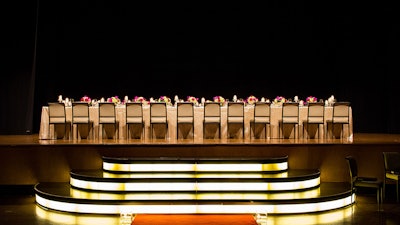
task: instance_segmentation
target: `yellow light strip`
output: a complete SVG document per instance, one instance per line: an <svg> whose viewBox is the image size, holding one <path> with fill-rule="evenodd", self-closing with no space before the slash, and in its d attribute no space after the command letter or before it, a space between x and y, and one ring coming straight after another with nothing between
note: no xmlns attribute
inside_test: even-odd
<svg viewBox="0 0 400 225"><path fill-rule="evenodd" d="M151 205L147 204L143 205L127 205L129 204L120 205L85 204L62 202L46 199L36 195L36 203L48 209L56 210L64 212L77 213L104 214L118 214L129 211L133 214L147 214L151 213L174 214L182 214L213 213L255 213L264 212L268 214L290 214L301 213L320 212L344 207L354 203L354 196L348 196L340 199L323 202L311 203L285 204L260 204L256 205L248 204L238 204L236 203L232 205L227 204L201 205L197 203L193 204L177 205L170 204L162 205Z"/></svg>
<svg viewBox="0 0 400 225"><path fill-rule="evenodd" d="M93 192L88 192L77 189L70 189L71 197L79 199L89 199L96 200L94 199L105 200L261 200L284 199L314 198L320 196L320 188L312 189L300 192L295 191L295 192L262 193L193 193L195 194L187 193L176 193L172 192L170 193L166 192L158 193L141 193L143 192L135 193L127 193L123 194L119 193Z"/></svg>
<svg viewBox="0 0 400 225"><path fill-rule="evenodd" d="M353 207L346 207L340 209L317 213L299 214L287 215L289 214L275 215L271 214L267 215L267 225L290 225L294 224L299 225L331 224L338 224L338 222L344 220L352 215L354 211ZM105 224L122 224L119 215L103 215L81 214L75 214L60 212L56 211L46 210L41 207L37 206L36 209L36 214L39 218L58 224L73 225L77 224L82 225Z"/></svg>
<svg viewBox="0 0 400 225"><path fill-rule="evenodd" d="M149 172L172 171L176 172L181 171L192 171L196 172L207 171L220 171L224 172L231 171L251 172L258 171L282 171L288 169L288 162L274 163L242 163L226 164L222 163L210 164L207 163L203 164L185 164L173 163L169 164L159 163L135 163L129 164L117 163L113 163L103 162L103 169L108 171L121 172Z"/></svg>
<svg viewBox="0 0 400 225"><path fill-rule="evenodd" d="M227 191L231 190L249 191L281 191L298 190L310 188L318 186L320 183L320 177L303 181L281 182L203 182L205 183L197 182L137 182L125 183L93 181L78 180L71 177L70 179L70 183L73 187L91 190L114 191L215 191L220 190Z"/></svg>
<svg viewBox="0 0 400 225"><path fill-rule="evenodd" d="M120 220L119 216L101 215L97 215L89 214L79 215L62 212L52 211L46 210L41 207L37 206L36 209L36 214L39 218L53 222L52 224L75 225L79 224L80 225L106 224L112 224L116 225L120 224Z"/></svg>

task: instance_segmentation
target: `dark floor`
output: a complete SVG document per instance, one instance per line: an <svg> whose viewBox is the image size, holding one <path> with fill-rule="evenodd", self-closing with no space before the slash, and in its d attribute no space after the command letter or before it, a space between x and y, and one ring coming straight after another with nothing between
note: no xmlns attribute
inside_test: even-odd
<svg viewBox="0 0 400 225"><path fill-rule="evenodd" d="M329 211L323 213L292 215L268 215L268 225L290 225L320 224L339 225L372 224L380 224L391 225L400 224L400 203L396 203L393 196L387 196L385 203L381 205L381 209L378 208L375 195L368 193L358 194L356 203L352 206L341 209ZM89 225L101 225L120 224L119 215L106 215L108 216L73 214L46 210L36 205L34 195L7 195L0 196L0 225L52 225L59 224L65 225L70 224Z"/></svg>

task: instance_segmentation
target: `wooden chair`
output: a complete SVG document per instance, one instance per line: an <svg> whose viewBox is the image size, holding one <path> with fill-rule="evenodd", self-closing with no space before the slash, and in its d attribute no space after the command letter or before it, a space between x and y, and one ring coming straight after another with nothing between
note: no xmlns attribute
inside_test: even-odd
<svg viewBox="0 0 400 225"><path fill-rule="evenodd" d="M356 159L352 156L346 156L345 158L347 161L350 174L350 179L351 189L355 194L358 193L358 189L363 188L371 188L376 190L377 200L378 205L379 207L381 202L382 204L383 196L383 182L377 178L373 177L363 177L358 175L358 167Z"/></svg>
<svg viewBox="0 0 400 225"><path fill-rule="evenodd" d="M154 132L154 127L158 125L162 125L165 127L164 132L165 130L164 137L165 139L169 138L168 131L168 127L167 108L167 104L164 102L150 102L150 122L151 138L157 138L157 134L156 136L154 136L155 130Z"/></svg>
<svg viewBox="0 0 400 225"><path fill-rule="evenodd" d="M388 183L395 183L396 193L396 201L399 202L399 186L400 166L400 152L383 152L384 170L384 176L383 189L384 197L386 194L386 187Z"/></svg>
<svg viewBox="0 0 400 225"><path fill-rule="evenodd" d="M145 126L143 118L143 104L140 102L127 102L125 103L126 117L126 136L129 140L132 136L133 130L133 126L139 126L141 131L139 137L140 139L144 139L145 135Z"/></svg>
<svg viewBox="0 0 400 225"><path fill-rule="evenodd" d="M207 134L206 129L212 125L217 127L218 133L218 137L220 140L221 136L221 108L220 103L216 102L204 102L204 110L203 129L203 138L207 138L206 134ZM215 137L215 136L216 135L212 136Z"/></svg>
<svg viewBox="0 0 400 225"><path fill-rule="evenodd" d="M271 123L270 125L271 119L270 120L271 112L271 103L267 102L256 102L254 106L254 118L249 122L252 126L253 130L253 135L255 139L256 137L257 124L262 126L265 133L265 139L267 139L268 133L268 129L267 129L269 126L269 133L271 136Z"/></svg>
<svg viewBox="0 0 400 225"><path fill-rule="evenodd" d="M280 121L279 122L280 130L279 134L280 134L279 138L285 138L285 126L287 125L291 125L293 126L294 134L293 138L298 138L299 120L299 103L297 102L283 102L282 105L282 117Z"/></svg>
<svg viewBox="0 0 400 225"><path fill-rule="evenodd" d="M344 126L347 125L350 131L350 102L334 102L333 105L332 119L326 122L332 125L331 138L335 138L336 136L335 129L337 129L334 127L340 126L340 135L337 136L339 138L343 138L344 136Z"/></svg>
<svg viewBox="0 0 400 225"><path fill-rule="evenodd" d="M119 135L117 134L119 133L118 124L116 117L116 114L115 103L111 102L100 102L99 105L99 136L101 133L101 137L104 138L104 136L108 138L109 139L113 139L111 138L117 139ZM112 127L112 129L108 128Z"/></svg>
<svg viewBox="0 0 400 225"><path fill-rule="evenodd" d="M306 138L311 138L317 136L319 137L317 138L321 138L320 131L320 127L321 125L323 129L323 133L322 137L324 137L326 132L325 131L325 125L324 127L325 121L324 117L325 111L325 104L322 102L312 102L308 103L308 108L307 112L308 112L306 121L303 121L303 134L308 134L303 137ZM316 133L314 135L310 135L311 131L310 128L312 128L312 124L316 126L316 130L315 128Z"/></svg>
<svg viewBox="0 0 400 225"><path fill-rule="evenodd" d="M244 138L244 128L245 130L244 123L244 102L228 102L227 111L227 135L228 139L234 137L230 135L231 131L231 129L230 129L232 125L240 125L241 129L242 137L243 140Z"/></svg>
<svg viewBox="0 0 400 225"><path fill-rule="evenodd" d="M92 133L93 124L90 120L89 109L89 103L87 102L73 102L72 105L72 130L74 135L73 139L77 139L81 138L86 139L90 136L91 131Z"/></svg>
<svg viewBox="0 0 400 225"><path fill-rule="evenodd" d="M49 133L50 131L49 136L51 139L61 139L66 138L69 130L70 124L71 123L66 120L66 114L65 105L64 103L56 102L50 102L48 103L49 115ZM64 128L62 132L60 132L60 128Z"/></svg>
<svg viewBox="0 0 400 225"><path fill-rule="evenodd" d="M177 108L177 139L179 139L181 133L184 140L189 134L191 130L192 132L192 136L194 140L194 128L195 130L194 123L194 106L193 102L177 102L176 106ZM185 129L188 127L184 125L190 125L189 129ZM182 125L184 126L179 126Z"/></svg>

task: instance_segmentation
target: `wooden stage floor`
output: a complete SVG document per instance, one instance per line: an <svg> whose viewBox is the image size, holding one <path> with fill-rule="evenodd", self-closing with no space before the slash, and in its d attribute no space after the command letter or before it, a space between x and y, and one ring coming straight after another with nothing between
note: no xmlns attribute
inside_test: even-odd
<svg viewBox="0 0 400 225"><path fill-rule="evenodd" d="M79 140L66 140L62 139L54 140L39 140L38 134L26 135L0 135L0 145L48 145L85 144L93 145L97 144L101 145L105 144L110 145L116 144L120 145L129 144L127 145L136 144L142 145L151 144L192 144L199 145L204 144L208 145L221 144L225 145L230 144L238 145L243 144L247 145L284 144L339 144L374 144L372 145L381 144L400 144L400 134L386 134L364 133L355 133L352 140L342 139L254 139L250 140L246 139L245 140L239 139L227 139L223 140L215 139L207 139L195 141L188 139L173 140L155 139L146 141L137 139L123 140L106 139L98 140L83 139Z"/></svg>

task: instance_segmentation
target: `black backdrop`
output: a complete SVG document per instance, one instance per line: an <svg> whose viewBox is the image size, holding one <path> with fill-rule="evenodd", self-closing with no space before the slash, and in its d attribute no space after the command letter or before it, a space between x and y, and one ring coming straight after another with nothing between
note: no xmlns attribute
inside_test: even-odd
<svg viewBox="0 0 400 225"><path fill-rule="evenodd" d="M7 48L6 81L2 85L2 96L8 96L5 101L13 104L13 110L1 108L1 134L38 133L41 106L57 99L58 95L78 99L84 95L96 98L115 96L140 96L157 98L162 95L185 97L189 95L210 99L217 94L229 99L234 95L243 98L252 95L273 99L277 94L291 99L296 95L303 99L310 95L325 99L334 94L338 100L352 101L354 121L354 132L387 133L399 133L398 107L390 105L397 100L398 86L392 79L398 75L398 37L394 6L381 3L370 5L354 3L293 1L293 3L279 1L260 4L201 4L195 3L139 4L134 1L29 1L19 0L9 4L8 24L6 28L8 39L3 44Z"/></svg>

